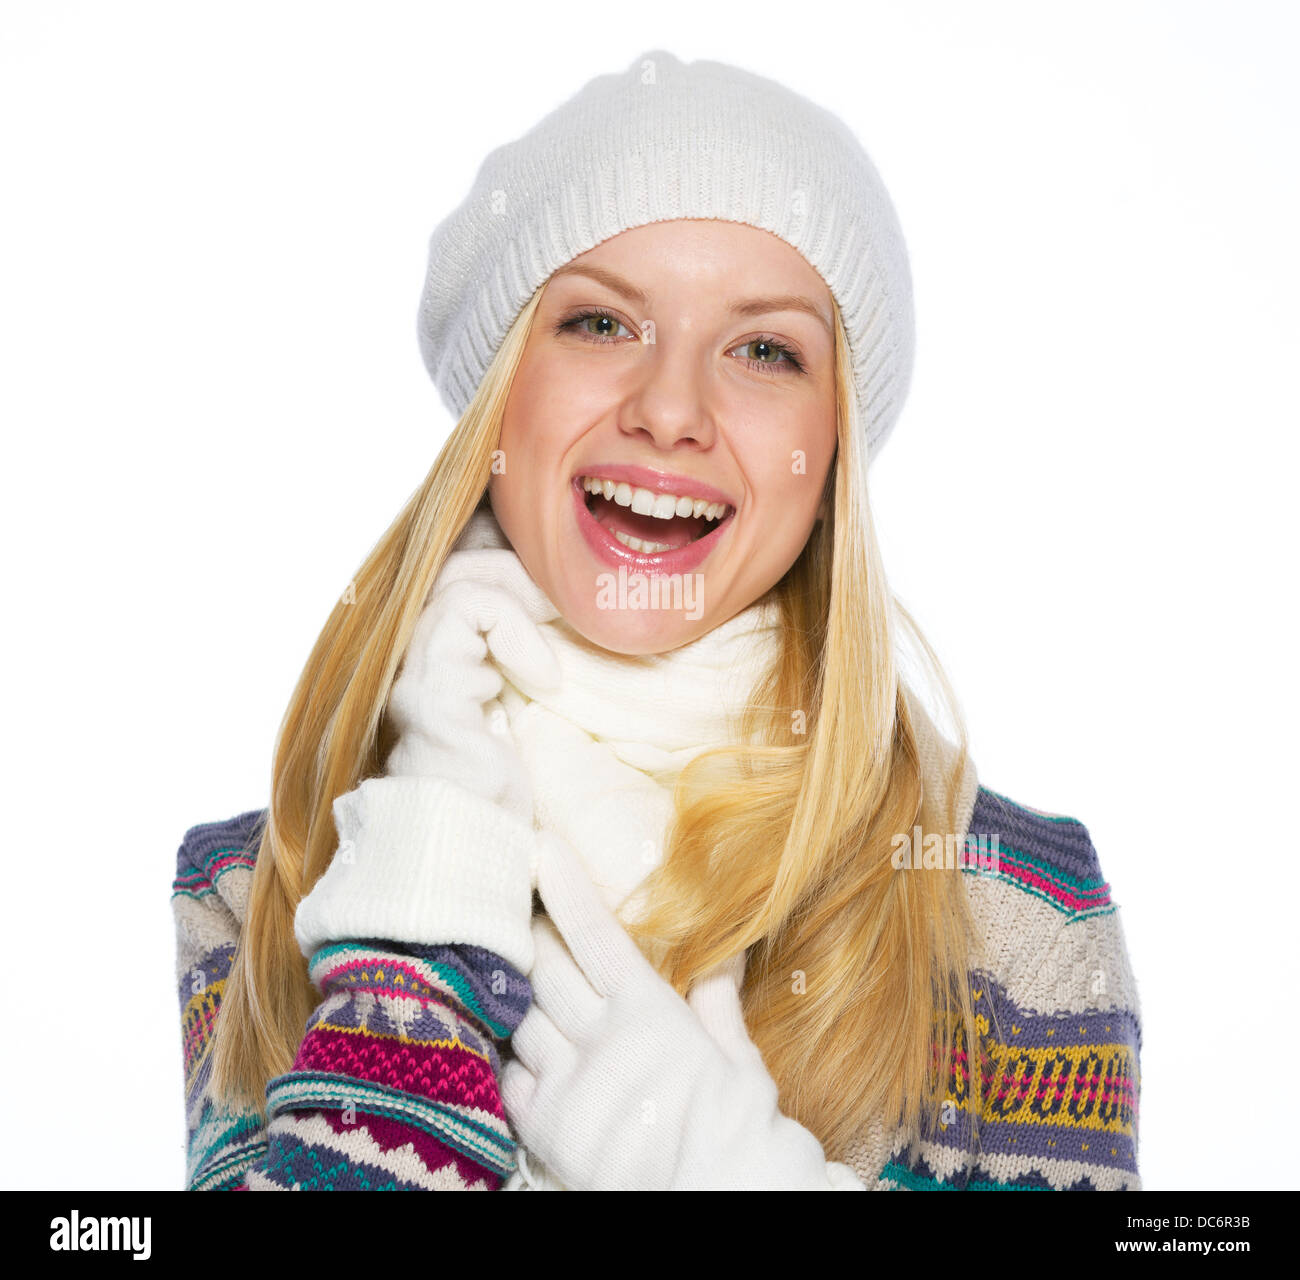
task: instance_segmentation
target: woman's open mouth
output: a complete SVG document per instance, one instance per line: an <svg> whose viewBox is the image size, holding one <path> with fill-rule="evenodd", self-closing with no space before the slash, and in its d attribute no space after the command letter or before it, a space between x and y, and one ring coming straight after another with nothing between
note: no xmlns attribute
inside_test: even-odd
<svg viewBox="0 0 1300 1280"><path fill-rule="evenodd" d="M608 563L661 572L688 572L707 556L735 515L732 506L684 494L653 493L646 489L604 478L579 475L572 480L581 530L597 555Z"/></svg>

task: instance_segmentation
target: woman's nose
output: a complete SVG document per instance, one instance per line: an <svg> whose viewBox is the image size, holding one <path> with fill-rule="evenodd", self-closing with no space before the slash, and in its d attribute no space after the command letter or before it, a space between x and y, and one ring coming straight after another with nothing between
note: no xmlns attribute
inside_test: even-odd
<svg viewBox="0 0 1300 1280"><path fill-rule="evenodd" d="M651 328L652 341L634 390L623 407L620 425L627 434L647 434L661 450L672 450L685 440L705 449L713 444L716 432L700 355L686 335L667 336L661 327L657 332Z"/></svg>

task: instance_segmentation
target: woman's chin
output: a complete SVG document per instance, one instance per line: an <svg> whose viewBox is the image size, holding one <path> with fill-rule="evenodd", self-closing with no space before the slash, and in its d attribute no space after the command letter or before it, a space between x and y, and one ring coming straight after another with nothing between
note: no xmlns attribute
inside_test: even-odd
<svg viewBox="0 0 1300 1280"><path fill-rule="evenodd" d="M580 601L568 601L561 611L566 623L591 643L609 651L630 656L661 654L681 646L707 633L713 624L701 608L680 607L641 608L629 602L612 602L606 607L590 599Z"/></svg>

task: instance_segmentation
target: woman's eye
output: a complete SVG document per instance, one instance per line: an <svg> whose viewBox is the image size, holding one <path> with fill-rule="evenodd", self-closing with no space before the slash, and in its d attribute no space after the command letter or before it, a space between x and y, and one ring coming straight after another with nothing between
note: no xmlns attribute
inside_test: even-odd
<svg viewBox="0 0 1300 1280"><path fill-rule="evenodd" d="M783 364L790 368L793 372L803 372L803 366L794 351L784 343L768 338L757 338L738 345L734 350L747 352L754 348L762 351L763 355L745 356L746 363L764 373L773 372ZM772 356L780 357L776 359L766 358Z"/></svg>
<svg viewBox="0 0 1300 1280"><path fill-rule="evenodd" d="M618 318L608 313L592 311L580 314L560 323L556 328L556 334L572 329L585 339L599 341L615 341L618 337L618 329L628 329Z"/></svg>

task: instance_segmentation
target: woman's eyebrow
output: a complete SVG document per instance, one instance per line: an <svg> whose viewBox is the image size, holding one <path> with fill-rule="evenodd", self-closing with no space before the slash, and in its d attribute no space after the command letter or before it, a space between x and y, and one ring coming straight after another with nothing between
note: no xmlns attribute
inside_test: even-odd
<svg viewBox="0 0 1300 1280"><path fill-rule="evenodd" d="M781 295L772 297L735 300L728 303L729 309L736 315L749 316L778 311L793 310L810 314L819 320L828 333L833 336L831 324L821 308L812 300L801 295ZM620 294L645 310L649 310L649 298L643 291L613 271L598 266L567 263L556 269L551 279L566 275L584 275Z"/></svg>
<svg viewBox="0 0 1300 1280"><path fill-rule="evenodd" d="M821 322L828 335L833 336L830 320L826 317L821 308L811 300L801 295L780 295L772 297L730 301L729 307L733 314L748 316L772 312L793 310L808 313Z"/></svg>

